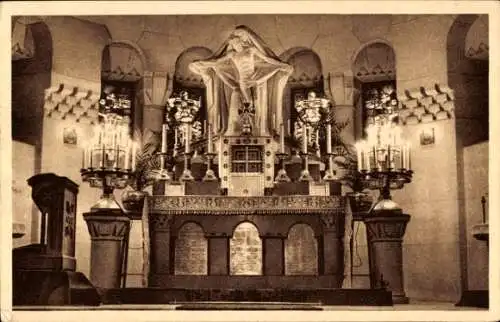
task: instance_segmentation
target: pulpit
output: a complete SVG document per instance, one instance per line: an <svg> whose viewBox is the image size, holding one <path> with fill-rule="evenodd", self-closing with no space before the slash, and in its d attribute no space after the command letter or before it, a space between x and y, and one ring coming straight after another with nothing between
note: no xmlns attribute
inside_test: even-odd
<svg viewBox="0 0 500 322"><path fill-rule="evenodd" d="M75 247L76 213L78 186L66 177L61 177L51 173L46 173L33 176L27 181L32 188L32 198L41 212L41 239L39 244L33 244L18 248L13 250L13 305L62 305L66 304L79 305L99 305L100 297L95 289L83 273L76 271Z"/></svg>

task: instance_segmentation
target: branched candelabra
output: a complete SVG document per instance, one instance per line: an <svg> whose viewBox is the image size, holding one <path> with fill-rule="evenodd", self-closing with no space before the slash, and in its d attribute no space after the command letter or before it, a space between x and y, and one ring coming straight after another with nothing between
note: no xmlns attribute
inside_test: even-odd
<svg viewBox="0 0 500 322"><path fill-rule="evenodd" d="M357 153L357 157L358 171L361 175L361 179L365 187L372 190L380 190L380 195L379 200L373 209L400 209L391 199L390 189L401 189L406 184L411 182L413 173L411 169L411 152L410 145L403 140L401 133L401 129L396 122L397 114L391 113L380 114L372 117L370 124L366 129L367 137L366 141L358 142L356 147Z"/></svg>
<svg viewBox="0 0 500 322"><path fill-rule="evenodd" d="M300 154L303 159L303 167L299 179L301 181L312 181L313 179L309 172L309 155L308 146L312 138L319 151L319 145L317 141L319 137L317 127L322 117L322 115L327 113L330 105L330 100L323 98L318 98L315 93L311 91L308 95L307 99L297 101L295 107L298 113L300 121L296 124L300 126L298 133L301 137L302 145L302 149ZM329 156L329 167L324 179L329 180L333 179L332 165L331 140L331 124L328 132L329 144L330 144L327 153Z"/></svg>
<svg viewBox="0 0 500 322"><path fill-rule="evenodd" d="M101 209L118 209L119 207L113 196L113 189L124 189L131 182L135 166L135 157L136 147L133 143L129 135L129 129L128 122L124 120L122 116L114 113L101 114L102 121L97 126L97 132L83 151L83 157L81 175L84 182L89 182L90 187L101 188L103 193L99 201L90 210L95 211Z"/></svg>

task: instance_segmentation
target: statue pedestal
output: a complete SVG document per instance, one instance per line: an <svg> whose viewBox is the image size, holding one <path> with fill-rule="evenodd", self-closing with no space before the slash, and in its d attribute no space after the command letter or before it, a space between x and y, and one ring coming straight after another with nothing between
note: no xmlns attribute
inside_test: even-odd
<svg viewBox="0 0 500 322"><path fill-rule="evenodd" d="M371 280L372 288L386 288L391 291L394 304L407 304L409 301L404 292L402 260L402 243L407 224L410 219L410 215L404 214L399 210L384 210L373 211L364 221L367 228L369 249Z"/></svg>
<svg viewBox="0 0 500 322"><path fill-rule="evenodd" d="M125 252L124 245L130 229L130 219L120 210L110 209L108 210L101 210L84 214L84 218L87 223L89 232L91 236L91 256L90 279L95 287L102 289L119 288L120 284Z"/></svg>

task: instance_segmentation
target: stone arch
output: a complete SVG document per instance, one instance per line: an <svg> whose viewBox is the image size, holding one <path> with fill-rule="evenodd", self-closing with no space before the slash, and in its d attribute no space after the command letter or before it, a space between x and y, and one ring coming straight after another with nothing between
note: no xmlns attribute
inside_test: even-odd
<svg viewBox="0 0 500 322"><path fill-rule="evenodd" d="M459 15L452 24L448 33L447 44L448 86L453 90L455 105L455 117L457 128L457 137L463 146L467 146L481 141L488 140L489 122L488 77L489 73L488 58L488 44L483 42L476 45L471 39L470 32L480 32L481 28L476 28L478 22L482 16L468 14L466 15ZM488 35L482 35L484 39L488 39ZM487 26L483 32L488 32Z"/></svg>
<svg viewBox="0 0 500 322"><path fill-rule="evenodd" d="M318 243L313 229L310 225L303 223L296 223L290 227L285 244L285 275L318 275Z"/></svg>
<svg viewBox="0 0 500 322"><path fill-rule="evenodd" d="M13 57L12 64L12 135L13 139L37 146L41 148L41 144L37 139L42 134L45 94L45 90L51 86L53 55L53 39L52 34L48 26L45 22L39 21L40 22L29 23L25 25L24 31L30 34L33 42L33 50L30 57Z"/></svg>
<svg viewBox="0 0 500 322"><path fill-rule="evenodd" d="M143 77L145 71L148 70L148 66L146 57L142 49L134 42L126 40L120 41L110 41L104 48L102 53L101 70L101 77L105 79L127 81L137 81Z"/></svg>
<svg viewBox="0 0 500 322"><path fill-rule="evenodd" d="M232 237L230 240L230 275L262 275L262 271L263 267L262 262L262 241L260 237L258 228L251 222L247 221L242 221L234 228Z"/></svg>
<svg viewBox="0 0 500 322"><path fill-rule="evenodd" d="M396 55L393 46L388 42L382 39L376 39L362 45L356 52L352 60L353 67L352 68L354 76L360 80L365 82L389 79L395 79L396 75Z"/></svg>
<svg viewBox="0 0 500 322"><path fill-rule="evenodd" d="M354 115L354 130L355 138L359 138L363 136L366 115L364 107L364 100L366 97L366 93L370 91L374 86L376 88L385 85L390 85L394 87L394 99L397 95L396 82L396 53L391 43L383 39L374 39L362 45L355 53L352 59L353 88L357 94L353 104L355 108Z"/></svg>
<svg viewBox="0 0 500 322"><path fill-rule="evenodd" d="M192 221L187 221L179 228L175 241L175 260L174 275L207 275L208 267L208 243L205 237L205 232L200 224Z"/></svg>
<svg viewBox="0 0 500 322"><path fill-rule="evenodd" d="M200 76L191 72L188 66L193 61L206 59L212 55L212 51L208 48L199 46L194 46L196 47L191 47L183 51L178 57L175 64L175 80L182 85L189 86L196 84L201 87L204 87L204 84Z"/></svg>
<svg viewBox="0 0 500 322"><path fill-rule="evenodd" d="M325 95L322 70L322 64L320 56L314 50L304 47L295 47L287 50L281 55L281 59L293 66L294 69L292 74L289 78L284 91L284 104L283 119L290 120L289 125L285 128L290 136L294 131L294 126L297 116L294 106L294 102L301 97L305 97L310 90L314 91L320 96ZM330 92L326 94L330 97Z"/></svg>

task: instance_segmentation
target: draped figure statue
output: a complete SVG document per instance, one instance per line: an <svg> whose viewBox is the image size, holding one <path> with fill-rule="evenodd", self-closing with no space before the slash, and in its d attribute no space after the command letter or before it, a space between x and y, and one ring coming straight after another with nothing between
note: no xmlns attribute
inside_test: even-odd
<svg viewBox="0 0 500 322"><path fill-rule="evenodd" d="M189 66L191 71L202 76L207 89L207 106L209 117L209 122L213 123L219 134L233 135L242 133L240 128L236 125L241 121L248 121L248 117L254 113L253 122L256 128L253 134L258 135L271 135L277 133L282 120L282 102L283 90L289 77L293 71L293 67L281 61L263 42L255 33L245 26L238 26L215 54L205 60L192 62Z"/></svg>

